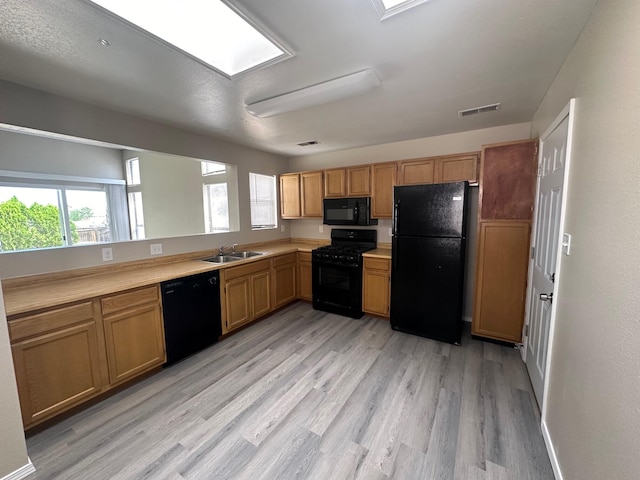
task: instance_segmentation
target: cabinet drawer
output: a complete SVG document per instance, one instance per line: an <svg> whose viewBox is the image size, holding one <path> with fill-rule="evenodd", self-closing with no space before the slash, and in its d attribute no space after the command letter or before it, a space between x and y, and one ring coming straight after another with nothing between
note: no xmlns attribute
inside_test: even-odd
<svg viewBox="0 0 640 480"><path fill-rule="evenodd" d="M84 321L93 320L94 314L93 303L90 301L78 304L67 306L37 314L8 321L10 338L12 342L18 340L58 329Z"/></svg>
<svg viewBox="0 0 640 480"><path fill-rule="evenodd" d="M227 281L243 276L248 275L259 272L263 270L270 270L270 262L269 258L264 260L256 261L241 266L233 267L225 269L225 280Z"/></svg>
<svg viewBox="0 0 640 480"><path fill-rule="evenodd" d="M275 267L286 264L291 263L295 263L296 261L296 253L288 253L290 254L286 254L278 256L273 259L273 266Z"/></svg>
<svg viewBox="0 0 640 480"><path fill-rule="evenodd" d="M135 306L159 301L158 285L153 286L140 289L107 297L103 297L101 301L102 313L105 315Z"/></svg>
<svg viewBox="0 0 640 480"><path fill-rule="evenodd" d="M297 253L298 257L298 260L301 261L306 261L311 262L312 260L311 253L309 252L299 252Z"/></svg>
<svg viewBox="0 0 640 480"><path fill-rule="evenodd" d="M383 270L388 271L390 266L390 259L372 258L364 257L364 269L372 269Z"/></svg>

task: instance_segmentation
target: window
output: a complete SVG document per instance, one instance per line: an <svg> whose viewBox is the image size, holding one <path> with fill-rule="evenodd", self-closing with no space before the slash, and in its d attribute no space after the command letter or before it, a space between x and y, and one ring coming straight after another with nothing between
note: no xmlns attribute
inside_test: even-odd
<svg viewBox="0 0 640 480"><path fill-rule="evenodd" d="M131 238L136 240L145 238L144 221L142 197L142 192L129 192L128 195L129 217L130 225Z"/></svg>
<svg viewBox="0 0 640 480"><path fill-rule="evenodd" d="M203 183L203 196L205 223L205 233L211 233L228 232L234 230L238 230L237 222L232 222L238 215L231 215L230 206L231 188L235 187L235 170L232 166L216 162L206 161L201 161L201 167Z"/></svg>
<svg viewBox="0 0 640 480"><path fill-rule="evenodd" d="M120 185L91 184L67 182L58 182L46 179L24 179L3 177L0 181L0 252L29 250L72 245L100 243L128 239L128 229L121 226L127 222L126 213L122 216L120 206L124 201L124 188Z"/></svg>
<svg viewBox="0 0 640 480"><path fill-rule="evenodd" d="M136 157L125 160L126 181L128 206L129 226L131 239L136 240L145 239L145 234L142 194L142 187L140 169L140 159Z"/></svg>
<svg viewBox="0 0 640 480"><path fill-rule="evenodd" d="M376 9L380 15L382 20L412 8L429 0L372 0Z"/></svg>
<svg viewBox="0 0 640 480"><path fill-rule="evenodd" d="M232 76L260 65L268 65L293 56L286 49L257 29L254 22L250 22L226 1L216 0L191 0L175 1L139 0L91 0L95 3L139 27L228 76Z"/></svg>
<svg viewBox="0 0 640 480"><path fill-rule="evenodd" d="M277 228L276 180L275 176L269 176L252 173L249 173L250 187L251 225L252 230L263 229L272 229Z"/></svg>

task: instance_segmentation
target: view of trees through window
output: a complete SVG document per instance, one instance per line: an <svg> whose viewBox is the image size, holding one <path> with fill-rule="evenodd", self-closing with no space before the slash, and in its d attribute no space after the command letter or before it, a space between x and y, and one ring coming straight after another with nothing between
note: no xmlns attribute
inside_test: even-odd
<svg viewBox="0 0 640 480"><path fill-rule="evenodd" d="M0 252L37 249L77 244L106 242L111 240L106 194L104 191L83 190L24 186L0 186Z"/></svg>

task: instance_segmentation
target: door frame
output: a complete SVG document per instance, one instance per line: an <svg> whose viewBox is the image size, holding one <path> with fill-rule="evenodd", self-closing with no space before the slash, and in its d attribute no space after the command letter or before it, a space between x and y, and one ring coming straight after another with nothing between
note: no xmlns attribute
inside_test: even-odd
<svg viewBox="0 0 640 480"><path fill-rule="evenodd" d="M540 165L545 141L558 126L568 117L567 143L560 217L557 242L559 248L556 261L554 289L554 299L558 297L557 293L560 286L562 258L565 254L562 247L567 201L567 191L573 145L573 127L575 116L575 109L576 99L572 97L568 103L540 137L540 143L538 153L538 165ZM557 302L552 302L551 307L548 340L541 406L541 422L545 423L548 386L551 361L553 355L554 337L556 320ZM533 260L530 256L527 283L525 321L523 328L523 343L519 345L523 361L526 361L527 343L528 339L526 335L530 321L530 305L532 293ZM540 175L536 181L535 205L531 233L531 245L533 245L538 226L537 221L538 201L540 185Z"/></svg>

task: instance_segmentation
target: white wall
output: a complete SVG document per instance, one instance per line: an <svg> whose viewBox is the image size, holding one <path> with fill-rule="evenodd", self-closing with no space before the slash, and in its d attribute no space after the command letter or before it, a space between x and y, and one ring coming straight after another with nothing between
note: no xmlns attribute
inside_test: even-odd
<svg viewBox="0 0 640 480"><path fill-rule="evenodd" d="M124 173L120 151L116 149L87 145L21 133L0 130L0 169L13 171L99 178L124 180Z"/></svg>
<svg viewBox="0 0 640 480"><path fill-rule="evenodd" d="M0 80L0 97L2 101L0 112L0 123L92 140L127 147L232 164L237 166L240 227L240 232L162 238L163 255L168 255L216 248L222 245L253 243L289 237L289 231L271 230L252 231L250 227L249 172L271 175L288 171L288 160L283 157L245 147L208 136L187 131L98 107ZM102 265L101 245L50 249L32 252L4 253L0 255L0 272L4 278ZM110 244L113 250L114 262L131 261L150 257L149 246L159 240L143 240ZM0 157L0 170L4 168Z"/></svg>
<svg viewBox="0 0 640 480"><path fill-rule="evenodd" d="M205 232L201 166L199 161L151 152L139 152L137 156L140 160L140 172L144 214L145 238L157 238L184 235L201 234Z"/></svg>
<svg viewBox="0 0 640 480"><path fill-rule="evenodd" d="M0 386L0 428L0 478L4 478L10 474L30 463L27 454L17 390L9 339L2 288L0 284Z"/></svg>
<svg viewBox="0 0 640 480"><path fill-rule="evenodd" d="M476 151L481 151L482 145L529 138L531 123L526 123L516 124L406 141L292 158L290 162L290 171L316 170L344 166L402 160L407 159ZM471 322L473 310L474 284L477 242L478 188L471 189L467 229L468 233L464 317ZM290 220L291 237L329 239L331 226L324 226L322 234L319 229L322 225L322 219L306 220ZM391 225L391 219L381 219L376 227L379 243L391 243L389 232Z"/></svg>
<svg viewBox="0 0 640 480"><path fill-rule="evenodd" d="M562 257L561 277L558 287L556 331L554 339L545 423L564 479L597 480L638 478L640 470L638 443L640 436L640 242L640 160L640 3L636 0L601 0L536 113L532 125L532 135L540 135L572 97L577 97L574 145L569 183L565 230L573 235L572 255Z"/></svg>

